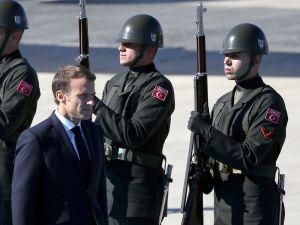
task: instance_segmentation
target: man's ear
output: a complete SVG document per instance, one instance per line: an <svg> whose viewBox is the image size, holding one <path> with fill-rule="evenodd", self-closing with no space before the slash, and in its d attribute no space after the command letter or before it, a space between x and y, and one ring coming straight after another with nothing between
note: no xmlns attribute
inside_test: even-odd
<svg viewBox="0 0 300 225"><path fill-rule="evenodd" d="M155 47L148 47L147 50L147 52L152 59L153 59L157 51L157 48Z"/></svg>
<svg viewBox="0 0 300 225"><path fill-rule="evenodd" d="M55 97L56 95L56 100L60 103L64 103L66 99L64 94L63 91L59 90L57 92L56 90Z"/></svg>
<svg viewBox="0 0 300 225"><path fill-rule="evenodd" d="M262 55L261 54L257 54L255 57L255 64L259 65L261 61L262 57Z"/></svg>
<svg viewBox="0 0 300 225"><path fill-rule="evenodd" d="M24 31L17 30L19 31L15 31L11 33L10 38L15 41L19 42L22 36L23 32Z"/></svg>

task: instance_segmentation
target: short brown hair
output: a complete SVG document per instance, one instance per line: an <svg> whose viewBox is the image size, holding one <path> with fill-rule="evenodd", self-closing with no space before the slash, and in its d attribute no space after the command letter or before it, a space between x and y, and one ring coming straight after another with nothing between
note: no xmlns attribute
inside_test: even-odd
<svg viewBox="0 0 300 225"><path fill-rule="evenodd" d="M57 105L59 103L56 98L56 93L59 89L65 93L69 92L70 80L72 79L83 78L87 78L87 80L91 81L95 81L96 77L90 70L80 65L67 65L58 69L52 81L52 91L54 96L55 102Z"/></svg>

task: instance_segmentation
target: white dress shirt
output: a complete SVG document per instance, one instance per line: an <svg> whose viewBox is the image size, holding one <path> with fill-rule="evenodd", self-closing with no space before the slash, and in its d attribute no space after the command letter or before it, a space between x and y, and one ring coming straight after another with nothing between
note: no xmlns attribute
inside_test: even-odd
<svg viewBox="0 0 300 225"><path fill-rule="evenodd" d="M75 139L75 135L72 130L72 128L76 126L75 124L71 122L71 121L67 119L58 112L58 110L55 110L55 114L59 120L62 124L73 146L76 154L80 160L80 158L79 153L76 144ZM84 139L87 148L88 150L88 147L86 143L86 139L82 131L81 132L81 133ZM80 128L81 131L81 121L76 125L79 126Z"/></svg>

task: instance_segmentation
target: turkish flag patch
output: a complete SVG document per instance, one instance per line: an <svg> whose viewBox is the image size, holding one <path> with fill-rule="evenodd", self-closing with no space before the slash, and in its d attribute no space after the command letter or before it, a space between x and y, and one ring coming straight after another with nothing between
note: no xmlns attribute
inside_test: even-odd
<svg viewBox="0 0 300 225"><path fill-rule="evenodd" d="M268 108L266 113L265 115L265 119L273 123L278 124L280 117L280 112L277 111L273 109L269 108Z"/></svg>
<svg viewBox="0 0 300 225"><path fill-rule="evenodd" d="M168 92L169 91L161 87L156 85L152 93L152 95L153 97L158 99L162 101L166 101L164 100L166 99Z"/></svg>
<svg viewBox="0 0 300 225"><path fill-rule="evenodd" d="M22 94L26 96L29 96L32 90L33 86L29 84L23 80L21 80L18 85L17 87L17 91Z"/></svg>

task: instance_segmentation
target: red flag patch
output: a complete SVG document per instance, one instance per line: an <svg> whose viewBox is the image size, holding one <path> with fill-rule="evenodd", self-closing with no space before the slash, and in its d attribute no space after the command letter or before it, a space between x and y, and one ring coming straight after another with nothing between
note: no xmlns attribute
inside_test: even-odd
<svg viewBox="0 0 300 225"><path fill-rule="evenodd" d="M23 80L21 80L18 85L17 87L17 91L22 94L26 96L29 96L31 92L33 87L31 87L33 86L29 84Z"/></svg>
<svg viewBox="0 0 300 225"><path fill-rule="evenodd" d="M280 112L276 111L276 110L269 108L268 107L265 117L265 119L273 123L278 124L280 116Z"/></svg>
<svg viewBox="0 0 300 225"><path fill-rule="evenodd" d="M156 85L152 93L152 95L153 97L158 99L162 101L166 101L164 100L166 99L168 92L169 91L161 87Z"/></svg>

